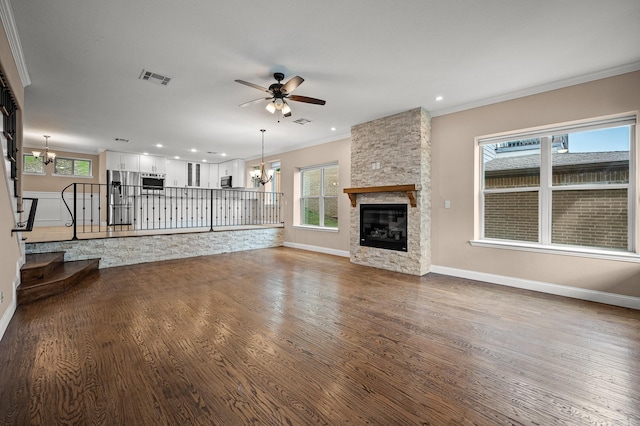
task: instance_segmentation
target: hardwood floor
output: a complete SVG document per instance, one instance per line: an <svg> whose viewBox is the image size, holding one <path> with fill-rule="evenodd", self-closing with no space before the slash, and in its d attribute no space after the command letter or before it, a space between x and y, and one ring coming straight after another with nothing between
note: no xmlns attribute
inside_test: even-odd
<svg viewBox="0 0 640 426"><path fill-rule="evenodd" d="M43 424L160 425L326 424L425 425L640 425L640 311L614 307L438 275L416 277L349 264L348 259L287 248L277 248L104 269L62 295L20 307L0 343L0 423L7 425Z"/></svg>

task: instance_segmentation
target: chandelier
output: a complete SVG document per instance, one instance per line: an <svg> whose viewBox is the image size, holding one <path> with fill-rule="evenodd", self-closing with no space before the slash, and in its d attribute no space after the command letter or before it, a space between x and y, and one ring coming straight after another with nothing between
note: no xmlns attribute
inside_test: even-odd
<svg viewBox="0 0 640 426"><path fill-rule="evenodd" d="M256 184L260 184L264 185L272 180L273 176L273 170L266 170L264 159L264 133L267 131L264 129L259 130L262 134L262 142L261 163L260 170L254 170L250 173L252 181Z"/></svg>
<svg viewBox="0 0 640 426"><path fill-rule="evenodd" d="M52 152L49 152L48 141L50 137L49 135L43 135L45 139L45 149L43 157L43 164L46 165L55 160L56 154ZM41 152L33 149L32 153L33 157L38 158L40 157Z"/></svg>

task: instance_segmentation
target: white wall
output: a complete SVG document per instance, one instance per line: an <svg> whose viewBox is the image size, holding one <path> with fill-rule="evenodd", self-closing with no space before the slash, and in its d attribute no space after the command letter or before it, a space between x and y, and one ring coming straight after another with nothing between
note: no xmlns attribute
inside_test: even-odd
<svg viewBox="0 0 640 426"><path fill-rule="evenodd" d="M475 137L490 134L629 112L640 111L640 72L634 72L513 100L432 118L432 212L433 216L432 239L432 264L442 267L439 272L464 275L481 279L511 277L530 284L538 283L567 287L586 296L598 292L640 298L640 263L625 261L472 246L468 242L474 239L474 227L479 222L474 206L478 189L474 155ZM444 200L450 200L452 208L444 209ZM636 143L640 142L637 134Z"/></svg>

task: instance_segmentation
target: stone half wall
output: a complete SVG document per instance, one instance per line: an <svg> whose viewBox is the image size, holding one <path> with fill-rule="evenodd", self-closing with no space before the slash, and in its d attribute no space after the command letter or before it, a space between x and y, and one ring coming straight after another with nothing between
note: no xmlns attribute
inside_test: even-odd
<svg viewBox="0 0 640 426"><path fill-rule="evenodd" d="M192 233L111 238L37 243L26 243L26 253L35 253L64 251L66 261L89 259L100 257L100 268L104 268L149 262L186 258L231 252L282 246L284 241L284 228L280 227L269 228Z"/></svg>
<svg viewBox="0 0 640 426"><path fill-rule="evenodd" d="M357 206L351 208L350 223L350 259L353 263L420 276L429 272L431 265L431 183L430 116L424 109L418 108L409 111L358 125L352 127L351 160L351 186L355 188L415 184L421 189L416 192L417 207L411 207L409 200L405 193L393 192L358 194L356 198ZM402 252L371 247L359 246L360 204L408 204L408 252Z"/></svg>

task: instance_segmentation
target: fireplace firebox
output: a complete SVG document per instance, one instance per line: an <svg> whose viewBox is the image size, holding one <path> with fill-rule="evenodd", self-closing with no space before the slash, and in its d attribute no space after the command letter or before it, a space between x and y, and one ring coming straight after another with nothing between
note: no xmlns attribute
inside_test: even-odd
<svg viewBox="0 0 640 426"><path fill-rule="evenodd" d="M398 251L407 251L407 204L360 204L360 245Z"/></svg>

